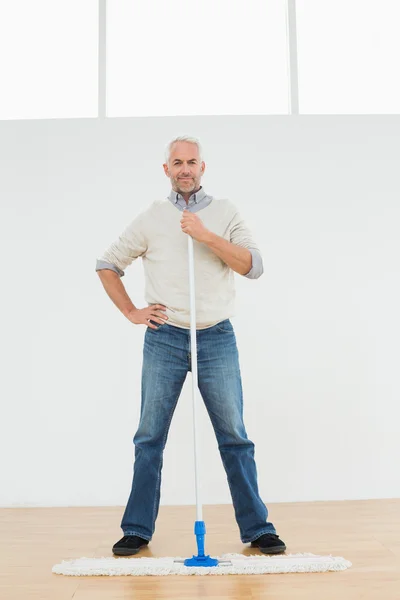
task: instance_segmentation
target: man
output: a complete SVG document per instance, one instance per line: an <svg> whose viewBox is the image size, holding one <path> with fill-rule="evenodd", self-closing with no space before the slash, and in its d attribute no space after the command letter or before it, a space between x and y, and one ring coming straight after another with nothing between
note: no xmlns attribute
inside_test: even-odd
<svg viewBox="0 0 400 600"><path fill-rule="evenodd" d="M167 148L164 172L171 179L172 190L168 197L153 204L137 216L97 262L96 270L108 295L130 322L146 325L143 353L140 423L134 438L135 458L132 488L120 526L125 536L112 547L115 555L132 556L151 541L159 508L163 454L172 417L188 371L191 371L190 324L187 235L193 238L195 277L198 368L198 385L215 432L221 457L227 476L241 539L267 554L284 552L286 547L277 534L273 524L267 521L268 511L259 495L253 442L248 439L242 417L242 386L235 334L229 317L234 315L234 271L249 278L258 278L263 272L261 256L250 232L232 202L207 195L200 184L205 168L199 141L195 138L181 136L171 141ZM140 309L133 305L120 279L124 274L123 269L140 256L142 257L145 274L145 298L150 306Z"/></svg>

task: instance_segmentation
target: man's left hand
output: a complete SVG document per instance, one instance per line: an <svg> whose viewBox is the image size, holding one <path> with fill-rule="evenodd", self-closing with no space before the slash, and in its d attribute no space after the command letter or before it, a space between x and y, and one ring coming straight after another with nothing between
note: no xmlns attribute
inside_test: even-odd
<svg viewBox="0 0 400 600"><path fill-rule="evenodd" d="M204 225L201 220L196 213L192 213L188 210L184 208L183 214L181 220L181 228L183 232L188 234L194 239L199 242L204 242L209 232L209 231Z"/></svg>

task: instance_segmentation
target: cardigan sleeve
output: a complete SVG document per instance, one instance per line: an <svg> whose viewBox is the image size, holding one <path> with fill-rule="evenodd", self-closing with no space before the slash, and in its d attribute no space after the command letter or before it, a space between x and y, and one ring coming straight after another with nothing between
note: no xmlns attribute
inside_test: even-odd
<svg viewBox="0 0 400 600"><path fill-rule="evenodd" d="M230 242L236 245L247 248L250 252L252 256L252 266L249 272L244 276L250 279L258 279L263 273L263 260L259 249L248 226L238 211L236 210L234 215L229 225L230 237Z"/></svg>
<svg viewBox="0 0 400 600"><path fill-rule="evenodd" d="M102 255L97 258L96 267L96 271L104 269L109 269L115 271L120 277L124 276L124 269L140 256L143 256L147 250L147 240L144 232L143 221L143 213L138 216L126 227L115 241L111 243L109 247L104 251Z"/></svg>

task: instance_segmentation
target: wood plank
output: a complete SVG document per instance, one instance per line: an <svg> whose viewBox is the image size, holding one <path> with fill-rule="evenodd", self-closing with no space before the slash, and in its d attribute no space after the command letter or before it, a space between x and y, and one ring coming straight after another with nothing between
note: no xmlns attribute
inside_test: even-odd
<svg viewBox="0 0 400 600"><path fill-rule="evenodd" d="M400 499L368 500L268 504L269 517L287 546L287 553L305 552L346 557L354 566L343 572L227 576L107 577L70 577L53 574L50 570L54 564L70 558L112 556L111 547L123 534L119 527L124 507L0 508L0 525L2 544L0 548L0 598L7 600L72 600L166 599L192 600L199 598L210 600L256 599L261 600L370 600L400 600ZM195 506L161 506L153 540L138 556L190 556L196 553L194 530ZM206 551L213 556L228 552L255 554L257 550L241 543L232 505L205 505L204 514L207 529Z"/></svg>

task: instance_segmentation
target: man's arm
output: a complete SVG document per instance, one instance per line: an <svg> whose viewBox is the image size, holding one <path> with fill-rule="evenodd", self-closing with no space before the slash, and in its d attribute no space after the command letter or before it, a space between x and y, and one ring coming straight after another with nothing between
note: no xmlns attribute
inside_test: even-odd
<svg viewBox="0 0 400 600"><path fill-rule="evenodd" d="M124 274L124 269L140 256L143 256L147 249L147 241L144 234L144 228L142 225L144 213L139 214L106 250L100 258L97 258L96 265L96 270L105 290L110 298L120 311L126 316L132 311L137 309L132 302L127 293L121 279Z"/></svg>
<svg viewBox="0 0 400 600"><path fill-rule="evenodd" d="M250 250L232 243L212 232L208 232L202 242L206 245L234 271L242 275L246 275L252 267L252 256Z"/></svg>
<svg viewBox="0 0 400 600"><path fill-rule="evenodd" d="M115 271L108 269L102 269L97 272L107 294L113 302L125 317L131 311L136 309L136 308L129 297L121 280L119 275Z"/></svg>

